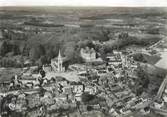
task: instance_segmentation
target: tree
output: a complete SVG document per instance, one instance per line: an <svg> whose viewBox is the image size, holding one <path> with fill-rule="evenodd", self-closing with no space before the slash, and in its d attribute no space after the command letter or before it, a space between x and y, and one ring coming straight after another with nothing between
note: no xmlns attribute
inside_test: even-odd
<svg viewBox="0 0 167 117"><path fill-rule="evenodd" d="M21 54L20 53L20 51L18 46L17 45L13 45L12 50L12 51L14 54L15 55Z"/></svg>
<svg viewBox="0 0 167 117"><path fill-rule="evenodd" d="M88 105L87 108L88 111L92 111L93 109L93 107Z"/></svg>
<svg viewBox="0 0 167 117"><path fill-rule="evenodd" d="M111 38L111 31L109 29L102 27L99 28L93 31L92 30L90 35L89 33L91 39L93 40L97 40L101 42L109 41Z"/></svg>
<svg viewBox="0 0 167 117"><path fill-rule="evenodd" d="M0 55L3 56L9 51L8 45L7 41L3 41L1 46L0 49Z"/></svg>
<svg viewBox="0 0 167 117"><path fill-rule="evenodd" d="M44 55L43 54L40 58L41 63L42 65L47 64L48 64L48 60L46 56Z"/></svg>
<svg viewBox="0 0 167 117"><path fill-rule="evenodd" d="M82 96L82 101L85 103L87 103L95 99L95 96L88 93L83 93Z"/></svg>
<svg viewBox="0 0 167 117"><path fill-rule="evenodd" d="M29 53L30 57L32 60L36 60L40 58L41 56L45 55L45 48L40 44L37 45L31 48Z"/></svg>
<svg viewBox="0 0 167 117"><path fill-rule="evenodd" d="M143 93L144 89L147 89L150 81L149 80L149 76L147 72L146 73L146 69L145 71L141 66L138 66L137 73L137 74L139 78L137 82L136 83L136 87L140 87L136 89L138 90L136 92L139 94L141 94L142 91Z"/></svg>
<svg viewBox="0 0 167 117"><path fill-rule="evenodd" d="M41 68L40 73L43 79L44 76L45 77L46 74L44 70L42 69Z"/></svg>
<svg viewBox="0 0 167 117"><path fill-rule="evenodd" d="M129 36L130 35L126 32L123 32L119 34L118 37L119 40L126 40Z"/></svg>
<svg viewBox="0 0 167 117"><path fill-rule="evenodd" d="M56 55L55 54L53 50L53 47L48 45L46 45L45 50L46 50L46 54L45 54L48 62L49 60L50 62L51 58L52 58Z"/></svg>
<svg viewBox="0 0 167 117"><path fill-rule="evenodd" d="M147 61L144 56L143 54L139 53L135 54L134 53L133 57L135 61L137 61L141 62L146 63Z"/></svg>
<svg viewBox="0 0 167 117"><path fill-rule="evenodd" d="M95 46L92 42L91 40L88 40L86 44L86 46L88 46L90 48L94 48Z"/></svg>
<svg viewBox="0 0 167 117"><path fill-rule="evenodd" d="M109 29L106 29L102 28L102 35L101 33L103 40L101 41L109 41L110 39L110 33L111 33Z"/></svg>
<svg viewBox="0 0 167 117"><path fill-rule="evenodd" d="M64 53L65 56L70 59L74 57L75 51L75 42L69 42L65 44L64 47L65 48Z"/></svg>

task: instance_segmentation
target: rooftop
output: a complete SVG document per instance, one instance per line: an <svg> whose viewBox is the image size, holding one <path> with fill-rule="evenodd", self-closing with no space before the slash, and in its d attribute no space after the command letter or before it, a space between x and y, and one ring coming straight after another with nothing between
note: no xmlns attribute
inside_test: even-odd
<svg viewBox="0 0 167 117"><path fill-rule="evenodd" d="M45 76L47 79L51 79L53 76L53 78L58 77L62 77L69 81L76 81L76 82L80 81L80 80L76 72L61 72L63 73L59 72L61 73L49 72L45 74L47 75Z"/></svg>

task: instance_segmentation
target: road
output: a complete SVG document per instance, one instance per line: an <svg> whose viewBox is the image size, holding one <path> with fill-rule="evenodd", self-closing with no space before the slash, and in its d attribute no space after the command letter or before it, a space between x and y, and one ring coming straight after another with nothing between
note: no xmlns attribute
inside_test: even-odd
<svg viewBox="0 0 167 117"><path fill-rule="evenodd" d="M159 100L161 98L162 94L165 89L167 85L167 76L166 76L163 82L162 82L157 94L156 98Z"/></svg>

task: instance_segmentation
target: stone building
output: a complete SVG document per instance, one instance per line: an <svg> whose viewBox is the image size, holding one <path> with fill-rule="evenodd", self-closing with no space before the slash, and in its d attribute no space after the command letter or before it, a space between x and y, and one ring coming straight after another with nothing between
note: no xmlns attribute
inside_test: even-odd
<svg viewBox="0 0 167 117"><path fill-rule="evenodd" d="M91 48L87 47L85 48L81 48L80 53L81 57L86 61L84 62L102 62L102 59L97 57L97 54L95 50L93 49L95 48Z"/></svg>
<svg viewBox="0 0 167 117"><path fill-rule="evenodd" d="M63 66L63 57L61 55L60 49L59 52L58 57L51 60L51 66L53 70L53 71L58 72L64 72L65 70L65 68Z"/></svg>
<svg viewBox="0 0 167 117"><path fill-rule="evenodd" d="M91 48L87 47L85 49L81 48L80 53L82 58L86 61L92 61L96 59L96 53L94 49L95 48Z"/></svg>

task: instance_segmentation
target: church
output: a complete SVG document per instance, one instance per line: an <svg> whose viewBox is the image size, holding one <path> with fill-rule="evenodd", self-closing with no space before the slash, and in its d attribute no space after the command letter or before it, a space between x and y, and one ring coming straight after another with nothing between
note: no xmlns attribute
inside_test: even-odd
<svg viewBox="0 0 167 117"><path fill-rule="evenodd" d="M65 68L63 66L63 61L64 59L61 55L60 49L59 52L58 57L57 57L53 59L51 59L51 66L53 71L58 72L64 72L65 70Z"/></svg>

